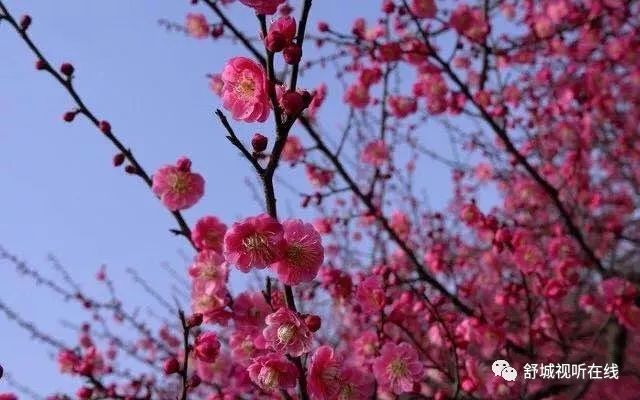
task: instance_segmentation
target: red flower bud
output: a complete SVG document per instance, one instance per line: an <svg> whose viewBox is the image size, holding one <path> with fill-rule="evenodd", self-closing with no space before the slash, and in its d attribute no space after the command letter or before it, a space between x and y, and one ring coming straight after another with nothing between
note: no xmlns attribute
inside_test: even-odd
<svg viewBox="0 0 640 400"><path fill-rule="evenodd" d="M191 160L186 157L182 157L177 160L176 165L179 170L185 172L190 172L192 164Z"/></svg>
<svg viewBox="0 0 640 400"><path fill-rule="evenodd" d="M76 393L77 397L82 400L85 400L90 399L93 393L93 391L91 388L87 387L81 387Z"/></svg>
<svg viewBox="0 0 640 400"><path fill-rule="evenodd" d="M114 167L118 167L122 165L124 163L125 159L125 155L122 153L117 153L113 158L113 163Z"/></svg>
<svg viewBox="0 0 640 400"><path fill-rule="evenodd" d="M286 63L292 65L299 63L302 57L302 50L300 46L296 44L291 44L284 49L283 56Z"/></svg>
<svg viewBox="0 0 640 400"><path fill-rule="evenodd" d="M125 172L129 174L134 175L138 173L137 169L135 166L131 165L127 165L125 168Z"/></svg>
<svg viewBox="0 0 640 400"><path fill-rule="evenodd" d="M319 330L321 326L321 319L319 316L315 315L308 315L304 320L304 321L306 325L309 329L310 331L315 332Z"/></svg>
<svg viewBox="0 0 640 400"><path fill-rule="evenodd" d="M63 63L60 68L60 72L64 75L68 77L72 76L75 70L72 64L68 63Z"/></svg>
<svg viewBox="0 0 640 400"><path fill-rule="evenodd" d="M66 122L72 122L74 119L77 113L76 111L69 111L63 114L63 120Z"/></svg>
<svg viewBox="0 0 640 400"><path fill-rule="evenodd" d="M197 374L193 374L189 379L187 383L187 386L192 389L197 387L201 384L202 380L201 379Z"/></svg>
<svg viewBox="0 0 640 400"><path fill-rule="evenodd" d="M289 16L285 16L279 18L272 23L269 29L269 33L276 32L282 35L287 43L291 42L295 37L297 29L297 26L295 18Z"/></svg>
<svg viewBox="0 0 640 400"><path fill-rule="evenodd" d="M193 328L201 325L203 321L203 315L200 313L195 313L188 317L188 318L186 322L188 328Z"/></svg>
<svg viewBox="0 0 640 400"><path fill-rule="evenodd" d="M387 14L390 14L394 12L395 10L395 5L392 0L385 0L382 5L382 11Z"/></svg>
<svg viewBox="0 0 640 400"><path fill-rule="evenodd" d="M103 134L110 134L111 132L111 126L109 122L107 121L101 121L99 124L99 128Z"/></svg>
<svg viewBox="0 0 640 400"><path fill-rule="evenodd" d="M320 32L328 32L330 28L329 29L329 25L325 22L319 22L317 27Z"/></svg>
<svg viewBox="0 0 640 400"><path fill-rule="evenodd" d="M270 31L267 35L265 42L265 46L270 52L275 53L282 51L287 45L287 41L283 34L277 31Z"/></svg>
<svg viewBox="0 0 640 400"><path fill-rule="evenodd" d="M165 360L163 365L163 369L166 375L170 375L179 372L180 366L179 362L178 361L175 357L168 358L170 359Z"/></svg>
<svg viewBox="0 0 640 400"><path fill-rule="evenodd" d="M218 24L218 25L213 26L211 30L211 35L213 38L217 38L223 35L224 33L224 27L222 24Z"/></svg>
<svg viewBox="0 0 640 400"><path fill-rule="evenodd" d="M20 28L24 31L26 31L28 29L32 22L32 18L28 15L25 15L21 17L20 24Z"/></svg>
<svg viewBox="0 0 640 400"><path fill-rule="evenodd" d="M37 70L43 70L47 68L47 64L44 60L40 59L38 60L37 60L35 65Z"/></svg>
<svg viewBox="0 0 640 400"><path fill-rule="evenodd" d="M281 100L281 105L286 114L290 116L298 115L304 108L304 100L303 95L298 92L294 91L288 91L282 95Z"/></svg>
<svg viewBox="0 0 640 400"><path fill-rule="evenodd" d="M279 11L281 15L286 16L290 15L293 11L293 9L290 5L285 3L280 7Z"/></svg>
<svg viewBox="0 0 640 400"><path fill-rule="evenodd" d="M268 143L268 138L259 133L255 133L252 138L251 143L254 151L259 153L265 151L267 147Z"/></svg>

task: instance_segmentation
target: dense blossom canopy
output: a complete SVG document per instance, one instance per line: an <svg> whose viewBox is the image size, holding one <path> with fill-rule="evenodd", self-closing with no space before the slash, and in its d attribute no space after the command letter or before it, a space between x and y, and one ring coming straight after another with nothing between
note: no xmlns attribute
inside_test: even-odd
<svg viewBox="0 0 640 400"><path fill-rule="evenodd" d="M177 220L175 232L194 246L194 261L183 271L190 284L191 309L178 311L179 321L152 331L117 304L106 306L81 293L69 294L97 314L112 311L142 337L130 348L110 335L102 316L82 325L78 347L56 349L60 372L82 378L76 397L85 399L122 398L359 400L372 399L603 399L636 399L640 390L640 251L640 2L633 0L510 0L502 1L366 0L373 14L359 15L362 1L343 2L355 11L352 26L334 26L332 15L315 15L312 0L201 0L192 2L200 11L188 14L185 30L193 38L233 38L238 52L211 74L209 83L222 131L259 179L263 213L237 212L243 216L227 225L213 215L201 216L191 229L180 211L195 205L204 195L204 178L193 171L186 156L148 176L130 151L83 105L63 117L70 123L78 113L88 117L120 151L113 164L143 179ZM606 365L604 379L527 379L523 374L535 364ZM74 98L73 67L64 63L59 72L40 58L35 65L58 79ZM301 201L295 218L282 218L281 193L289 187ZM0 15L29 43L29 20L16 20L0 2ZM255 19L259 34L243 33L231 16L233 10ZM150 367L144 372L121 371L117 360L128 355ZM506 360L519 374L513 382L491 369L495 360ZM239 293L229 286L229 271L256 278ZM251 140L235 130L257 122L267 122ZM430 203L430 192L446 192L444 205ZM17 267L40 282L39 274L13 259ZM302 182L274 179L287 173L304 178ZM103 268L97 279L114 289Z"/></svg>

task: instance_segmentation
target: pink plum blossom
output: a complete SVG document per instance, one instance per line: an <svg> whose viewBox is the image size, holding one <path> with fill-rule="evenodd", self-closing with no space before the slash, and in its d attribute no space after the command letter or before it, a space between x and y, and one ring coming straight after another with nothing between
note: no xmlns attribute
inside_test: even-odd
<svg viewBox="0 0 640 400"><path fill-rule="evenodd" d="M282 257L284 242L282 225L268 214L261 214L254 217L250 217L238 222L234 223L224 236L224 255L229 263L235 265L243 272L247 272L252 268L256 268L261 269L272 263L277 262Z"/></svg>
<svg viewBox="0 0 640 400"><path fill-rule="evenodd" d="M275 351L296 357L306 353L310 350L312 335L305 323L297 314L286 307L281 307L275 312L267 316L265 321L267 325L263 331L263 335L267 342Z"/></svg>
<svg viewBox="0 0 640 400"><path fill-rule="evenodd" d="M223 70L221 77L223 82L222 93L222 101L225 108L230 111L234 119L249 122L263 122L268 118L270 111L270 105L267 93L267 78L263 69L259 64L245 57L234 57L228 61Z"/></svg>
<svg viewBox="0 0 640 400"><path fill-rule="evenodd" d="M310 358L308 369L308 388L312 398L317 399L331 399L336 397L340 388L339 385L340 370L342 365L341 361L335 357L333 349L328 346L319 346Z"/></svg>
<svg viewBox="0 0 640 400"><path fill-rule="evenodd" d="M189 268L189 275L195 279L198 283L212 285L215 291L216 290L224 288L228 279L228 267L224 258L218 253L212 250L205 250L198 253L194 262Z"/></svg>
<svg viewBox="0 0 640 400"><path fill-rule="evenodd" d="M364 312L371 314L379 312L385 306L385 297L383 285L381 278L377 276L370 276L362 281L357 288L356 296L358 300L358 303L362 308Z"/></svg>
<svg viewBox="0 0 640 400"><path fill-rule="evenodd" d="M260 356L254 359L252 363L248 368L249 375L252 381L261 388L268 391L291 388L297 385L298 370L295 365L288 360L283 356L275 353L271 353L264 356Z"/></svg>
<svg viewBox="0 0 640 400"><path fill-rule="evenodd" d="M260 292L249 291L251 292L242 292L236 297L233 306L233 317L237 328L248 331L261 330L265 324L264 320L270 311L269 305L266 301L263 294Z"/></svg>
<svg viewBox="0 0 640 400"><path fill-rule="evenodd" d="M176 163L176 165L168 165L161 168L153 175L152 184L152 190L161 200L164 205L171 211L183 210L191 207L198 202L204 193L204 180L200 174L191 172L191 162L188 158L182 157Z"/></svg>
<svg viewBox="0 0 640 400"><path fill-rule="evenodd" d="M222 252L223 244L223 239L227 229L227 226L214 216L205 216L197 221L193 229L191 238L198 250L203 250L207 249L216 251L217 252Z"/></svg>
<svg viewBox="0 0 640 400"><path fill-rule="evenodd" d="M240 0L241 3L245 5L254 9L257 14L270 15L275 14L277 7L281 4L286 0Z"/></svg>
<svg viewBox="0 0 640 400"><path fill-rule="evenodd" d="M434 0L412 0L410 4L410 9L413 15L420 18L432 18L436 15L437 7Z"/></svg>
<svg viewBox="0 0 640 400"><path fill-rule="evenodd" d="M206 19L204 15L200 14L188 13L186 20L186 28L189 35L195 38L202 39L208 37L210 33L210 26Z"/></svg>
<svg viewBox="0 0 640 400"><path fill-rule="evenodd" d="M373 371L377 381L382 387L396 394L406 393L412 391L415 382L419 382L423 377L424 373L424 368L415 349L407 343L395 344L388 341L382 348L380 352L380 356L376 358L373 364Z"/></svg>
<svg viewBox="0 0 640 400"><path fill-rule="evenodd" d="M272 267L282 282L289 285L296 285L303 282L308 282L314 279L324 259L324 252L320 235L311 224L298 220L291 219L283 222L282 225L284 229L284 251L281 259L272 265Z"/></svg>
<svg viewBox="0 0 640 400"><path fill-rule="evenodd" d="M286 162L295 163L299 161L303 157L304 153L304 149L298 137L294 135L289 135L286 140L285 145L281 154L281 159Z"/></svg>
<svg viewBox="0 0 640 400"><path fill-rule="evenodd" d="M378 139L368 143L364 148L361 154L360 158L362 162L370 165L375 167L379 167L385 163L389 158L389 150L386 143L382 140Z"/></svg>

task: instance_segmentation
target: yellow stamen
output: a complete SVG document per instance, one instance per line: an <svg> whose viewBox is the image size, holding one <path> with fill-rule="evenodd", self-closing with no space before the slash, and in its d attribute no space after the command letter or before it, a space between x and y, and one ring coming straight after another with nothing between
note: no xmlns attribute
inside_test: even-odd
<svg viewBox="0 0 640 400"><path fill-rule="evenodd" d="M290 324L286 324L279 327L277 332L277 336L280 342L284 344L288 343L292 340L296 333L296 328L292 325Z"/></svg>
<svg viewBox="0 0 640 400"><path fill-rule="evenodd" d="M242 79L236 87L236 90L239 95L244 98L249 98L253 97L255 90L255 84L250 78L246 77Z"/></svg>
<svg viewBox="0 0 640 400"><path fill-rule="evenodd" d="M404 377L407 373L407 366L404 360L399 359L395 359L389 366L388 368L388 372L393 378L397 378Z"/></svg>
<svg viewBox="0 0 640 400"><path fill-rule="evenodd" d="M189 191L189 185L185 175L180 173L174 173L169 176L168 180L171 188L174 193L179 194L183 194Z"/></svg>

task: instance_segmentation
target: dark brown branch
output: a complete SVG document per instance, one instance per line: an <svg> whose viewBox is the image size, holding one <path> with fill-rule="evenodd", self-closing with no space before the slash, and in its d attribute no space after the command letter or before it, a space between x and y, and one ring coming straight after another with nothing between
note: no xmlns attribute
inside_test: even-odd
<svg viewBox="0 0 640 400"><path fill-rule="evenodd" d="M223 25L231 31L235 36L252 54L262 65L265 65L266 61L263 55L256 49L248 38L232 23L222 11L215 0L204 0L204 2L220 19Z"/></svg>
<svg viewBox="0 0 640 400"><path fill-rule="evenodd" d="M180 371L179 371L181 383L181 389L180 400L187 400L188 384L188 365L190 349L189 341L190 329L188 325L183 311L181 309L178 313L181 324L183 337L183 360Z"/></svg>
<svg viewBox="0 0 640 400"><path fill-rule="evenodd" d="M257 173L261 176L264 172L264 168L260 165L258 161L246 147L242 143L235 133L224 113L218 108L215 113L218 117L220 121L225 128L228 133L226 137L234 146L240 150L243 155L252 165Z"/></svg>

